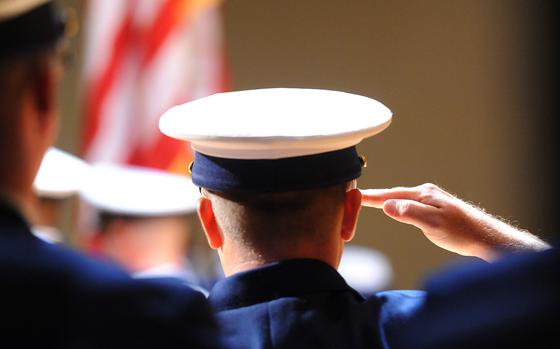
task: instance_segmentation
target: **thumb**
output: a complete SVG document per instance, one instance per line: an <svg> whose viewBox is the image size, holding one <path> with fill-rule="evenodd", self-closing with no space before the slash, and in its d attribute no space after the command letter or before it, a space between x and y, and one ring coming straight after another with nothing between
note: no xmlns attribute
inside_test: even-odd
<svg viewBox="0 0 560 349"><path fill-rule="evenodd" d="M400 222L413 225L423 230L427 227L430 226L437 214L438 209L432 206L426 205L414 200L404 200L392 199L386 201L383 206L384 213L390 217Z"/></svg>

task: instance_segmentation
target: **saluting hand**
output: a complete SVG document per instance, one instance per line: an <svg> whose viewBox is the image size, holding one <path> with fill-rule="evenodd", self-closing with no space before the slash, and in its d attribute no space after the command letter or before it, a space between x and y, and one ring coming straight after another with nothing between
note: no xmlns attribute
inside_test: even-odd
<svg viewBox="0 0 560 349"><path fill-rule="evenodd" d="M371 189L361 190L363 206L382 208L385 214L397 221L413 225L420 229L429 240L441 248L466 256L475 256L489 261L496 258L502 251L533 250L543 250L550 246L530 233L518 229L457 198L435 185L427 183L416 187L399 187L388 189Z"/></svg>

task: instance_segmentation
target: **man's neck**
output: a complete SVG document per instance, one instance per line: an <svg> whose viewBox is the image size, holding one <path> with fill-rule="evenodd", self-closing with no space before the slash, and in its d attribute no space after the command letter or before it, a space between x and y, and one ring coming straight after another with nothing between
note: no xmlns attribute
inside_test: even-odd
<svg viewBox="0 0 560 349"><path fill-rule="evenodd" d="M271 262L267 262L259 260L251 260L249 261L241 262L226 266L227 265L222 265L224 269L224 273L227 277L228 276L238 273L250 270L255 269L263 265L270 263Z"/></svg>
<svg viewBox="0 0 560 349"><path fill-rule="evenodd" d="M255 252L242 254L236 258L225 258L223 254L220 254L220 256L225 275L228 276L241 272L252 270L267 264L285 260L302 258L320 260L336 268L339 260L336 254L328 254L323 251L319 253L314 253L314 251L295 251L291 252L270 254L256 253Z"/></svg>
<svg viewBox="0 0 560 349"><path fill-rule="evenodd" d="M0 190L0 200L1 200L15 209L29 222L31 222L35 216L35 212L33 202L33 195L31 194L27 195L24 193L17 192L13 190L8 189L6 190Z"/></svg>

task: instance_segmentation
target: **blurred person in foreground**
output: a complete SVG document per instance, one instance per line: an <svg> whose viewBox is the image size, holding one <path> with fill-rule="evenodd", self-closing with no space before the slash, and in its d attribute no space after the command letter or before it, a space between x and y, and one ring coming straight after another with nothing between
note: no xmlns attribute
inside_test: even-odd
<svg viewBox="0 0 560 349"><path fill-rule="evenodd" d="M560 312L560 255L557 246L537 253L523 252L525 246L533 246L532 250L546 249L546 245L527 232L519 229L461 200L432 184L425 184L417 187L404 187L363 190L363 205L382 209L390 217L398 221L416 226L435 244L451 251L467 255L480 255L494 263L472 262L453 266L432 275L426 283L427 299L421 308L403 328L399 341L399 348L433 349L466 348L558 348L557 334ZM496 241L501 241L497 247L492 244Z"/></svg>
<svg viewBox="0 0 560 349"><path fill-rule="evenodd" d="M95 250L92 252L120 265L136 278L165 278L177 280L199 290L203 283L203 277L195 271L189 258L190 244L193 232L199 223L196 217L196 209L197 201L200 196L198 189L188 177L150 168L112 164L97 164L92 166L89 179L83 187L80 197L97 211L98 225L93 238Z"/></svg>
<svg viewBox="0 0 560 349"><path fill-rule="evenodd" d="M386 291L364 298L348 285L336 270L346 242L353 239L363 196L355 186L365 160L357 154L356 145L363 139L381 132L391 121L391 110L371 98L335 91L300 89L264 89L218 94L172 108L160 118L160 130L169 136L190 141L196 155L192 167L193 183L200 187L203 195L199 202L198 213L210 246L217 250L226 276L212 288L209 299L232 346L247 348L389 348L396 342L407 319L419 309L425 300L425 293L420 291ZM535 237L476 235L465 232L464 239L469 240L469 249L458 246L455 251L484 258L503 246L514 246L518 249L537 250L547 246Z"/></svg>
<svg viewBox="0 0 560 349"><path fill-rule="evenodd" d="M16 347L87 348L164 347L214 347L216 340L214 323L203 295L181 286L131 279L125 272L91 260L61 246L44 242L32 234L29 224L34 213L34 199L33 182L45 152L54 140L57 126L57 84L62 72L61 50L65 32L65 21L53 2L44 0L0 0L0 120L0 306L3 318L2 341Z"/></svg>
<svg viewBox="0 0 560 349"><path fill-rule="evenodd" d="M38 173L33 183L33 188L36 195L37 196L35 214L33 218L32 230L33 234L47 242L56 243L62 243L70 237L61 231L58 226L64 203L74 197L81 189L84 182L88 175L89 165L79 158L57 148L51 147L47 151L41 162Z"/></svg>

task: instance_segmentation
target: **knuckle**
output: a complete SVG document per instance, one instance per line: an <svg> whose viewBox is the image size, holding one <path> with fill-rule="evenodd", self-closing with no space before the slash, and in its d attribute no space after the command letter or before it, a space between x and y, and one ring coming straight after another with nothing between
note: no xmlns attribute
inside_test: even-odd
<svg viewBox="0 0 560 349"><path fill-rule="evenodd" d="M428 203L432 202L434 197L433 192L429 191L423 191L419 194L418 201L425 204L430 204Z"/></svg>
<svg viewBox="0 0 560 349"><path fill-rule="evenodd" d="M419 191L418 197L418 201L424 204L431 205L436 205L440 200L442 193L440 188L435 185L430 183L427 183L422 185Z"/></svg>
<svg viewBox="0 0 560 349"><path fill-rule="evenodd" d="M432 183L426 183L422 185L421 186L424 190L433 191L439 190L439 187Z"/></svg>

